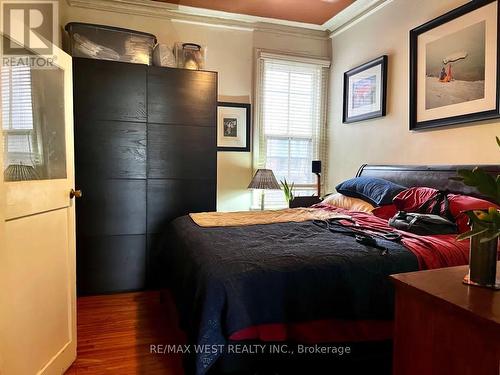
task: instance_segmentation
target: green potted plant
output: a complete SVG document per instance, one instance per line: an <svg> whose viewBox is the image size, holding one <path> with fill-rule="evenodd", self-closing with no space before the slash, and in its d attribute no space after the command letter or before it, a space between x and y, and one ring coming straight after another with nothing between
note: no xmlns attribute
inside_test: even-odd
<svg viewBox="0 0 500 375"><path fill-rule="evenodd" d="M469 275L465 282L477 285L491 287L496 287L496 270L498 242L498 238L500 235L500 212L496 207L492 206L485 210L476 210L464 212L470 218L471 230L462 234L457 237L458 240L470 239ZM476 188L480 193L489 198L494 203L500 205L500 174L495 177L478 168L471 170L459 170L457 180L462 181L466 185ZM500 139L496 137L497 144L500 148Z"/></svg>
<svg viewBox="0 0 500 375"><path fill-rule="evenodd" d="M284 196L285 194L285 199L289 207L290 203L294 198L294 183L289 184L285 178L284 180L280 181L281 184L283 188Z"/></svg>

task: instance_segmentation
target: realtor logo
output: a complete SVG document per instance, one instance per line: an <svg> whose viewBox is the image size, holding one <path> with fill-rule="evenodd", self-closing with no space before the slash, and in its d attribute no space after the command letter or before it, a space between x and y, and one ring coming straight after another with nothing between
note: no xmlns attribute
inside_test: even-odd
<svg viewBox="0 0 500 375"><path fill-rule="evenodd" d="M38 1L4 0L1 6L2 13L1 22L1 29L3 37L2 51L4 55L16 56L29 55L52 55L52 44L58 44L58 1Z"/></svg>

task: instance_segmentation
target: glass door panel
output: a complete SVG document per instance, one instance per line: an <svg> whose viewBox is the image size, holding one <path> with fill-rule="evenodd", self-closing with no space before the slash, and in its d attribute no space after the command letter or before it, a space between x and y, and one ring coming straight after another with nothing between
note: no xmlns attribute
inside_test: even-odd
<svg viewBox="0 0 500 375"><path fill-rule="evenodd" d="M4 162L3 169L5 182L17 181L63 179L67 178L66 156L64 92L64 71L58 67L51 69L32 69L26 66L1 67L2 123L2 127L4 142Z"/></svg>
<svg viewBox="0 0 500 375"><path fill-rule="evenodd" d="M3 66L0 71L1 119L1 141L4 147L2 164L0 166L5 181L6 199L6 219L8 220L71 206L70 191L74 186L73 121L72 63L71 57L58 48L53 46L53 65L42 69L25 66Z"/></svg>

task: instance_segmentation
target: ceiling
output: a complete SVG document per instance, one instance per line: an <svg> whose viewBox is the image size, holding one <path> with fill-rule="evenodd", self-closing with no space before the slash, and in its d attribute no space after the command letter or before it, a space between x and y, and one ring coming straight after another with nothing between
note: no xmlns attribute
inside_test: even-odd
<svg viewBox="0 0 500 375"><path fill-rule="evenodd" d="M352 0L154 0L183 6L187 6L227 12L247 15L313 24L322 25L348 6L355 2Z"/></svg>

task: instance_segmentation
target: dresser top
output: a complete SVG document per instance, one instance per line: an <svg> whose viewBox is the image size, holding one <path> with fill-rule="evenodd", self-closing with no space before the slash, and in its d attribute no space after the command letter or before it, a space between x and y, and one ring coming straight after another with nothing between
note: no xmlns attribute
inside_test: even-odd
<svg viewBox="0 0 500 375"><path fill-rule="evenodd" d="M500 327L500 291L495 291L485 288L466 285L461 282L468 271L468 266L460 266L458 267L453 267L390 275L397 287L408 287L420 291L440 300L445 301L459 308L471 313L475 316L483 319ZM500 261L497 264L497 275L500 275Z"/></svg>

